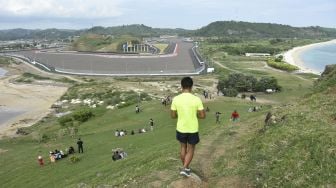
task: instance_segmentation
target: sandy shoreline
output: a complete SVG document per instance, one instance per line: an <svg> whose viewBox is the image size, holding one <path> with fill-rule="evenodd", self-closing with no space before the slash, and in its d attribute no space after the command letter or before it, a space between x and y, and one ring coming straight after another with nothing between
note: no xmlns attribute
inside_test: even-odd
<svg viewBox="0 0 336 188"><path fill-rule="evenodd" d="M284 61L288 63L296 66L300 68L300 72L309 73L311 73L319 75L321 74L321 72L317 70L315 70L305 67L305 64L300 57L301 54L307 50L313 48L330 44L336 44L336 39L333 40L324 42L316 43L298 47L296 47L284 53Z"/></svg>
<svg viewBox="0 0 336 188"><path fill-rule="evenodd" d="M43 85L23 84L12 84L9 80L14 78L18 75L0 78L0 104L2 108L8 109L16 111L21 111L22 113L15 115L7 120L8 121L0 123L0 138L4 136L14 136L17 128L30 126L34 124L42 118L46 116L50 111L50 106L62 96L66 91L68 87L50 86Z"/></svg>

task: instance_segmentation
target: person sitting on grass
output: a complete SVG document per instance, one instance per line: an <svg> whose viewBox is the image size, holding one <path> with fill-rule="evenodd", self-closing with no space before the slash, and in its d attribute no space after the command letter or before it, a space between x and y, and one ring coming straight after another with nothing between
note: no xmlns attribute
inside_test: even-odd
<svg viewBox="0 0 336 188"><path fill-rule="evenodd" d="M121 137L126 135L125 134L125 133L122 129L119 133L119 134Z"/></svg>
<svg viewBox="0 0 336 188"><path fill-rule="evenodd" d="M112 156L112 160L115 161L121 159L121 157L119 153L119 151L115 151Z"/></svg>
<svg viewBox="0 0 336 188"><path fill-rule="evenodd" d="M68 150L68 154L74 154L75 152L74 147L72 146L70 146Z"/></svg>
<svg viewBox="0 0 336 188"><path fill-rule="evenodd" d="M112 149L113 154L112 156L112 160L114 161L126 158L127 157L127 153L122 150L121 148L116 148L118 149Z"/></svg>
<svg viewBox="0 0 336 188"><path fill-rule="evenodd" d="M56 162L56 160L53 152L51 151L50 150L49 155L50 160L52 163Z"/></svg>
<svg viewBox="0 0 336 188"><path fill-rule="evenodd" d="M119 130L116 130L115 132L115 136L118 137L119 135Z"/></svg>
<svg viewBox="0 0 336 188"><path fill-rule="evenodd" d="M231 120L234 122L238 121L239 119L239 115L237 111L238 110L234 110L234 111L231 116Z"/></svg>
<svg viewBox="0 0 336 188"><path fill-rule="evenodd" d="M42 156L38 156L38 162L40 166L44 166L44 162Z"/></svg>
<svg viewBox="0 0 336 188"><path fill-rule="evenodd" d="M60 152L61 158L63 158L67 157L68 154L65 154L61 149Z"/></svg>
<svg viewBox="0 0 336 188"><path fill-rule="evenodd" d="M54 154L56 160L63 158L62 157L60 151L59 152L56 148Z"/></svg>

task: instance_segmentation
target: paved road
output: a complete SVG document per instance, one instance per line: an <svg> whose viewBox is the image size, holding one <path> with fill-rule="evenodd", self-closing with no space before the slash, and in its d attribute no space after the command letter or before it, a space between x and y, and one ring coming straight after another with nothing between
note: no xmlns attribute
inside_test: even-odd
<svg viewBox="0 0 336 188"><path fill-rule="evenodd" d="M200 67L192 53L193 44L180 41L181 40L176 40L177 46L177 55L169 57L133 58L135 57L129 58L125 57L121 58L110 56L112 57L107 57L88 54L46 53L36 53L33 51L27 51L17 52L14 54L22 55L31 59L34 59L38 62L42 63L59 70L63 70L71 72L84 73L113 74L146 74L175 73L190 73L195 72L196 69Z"/></svg>

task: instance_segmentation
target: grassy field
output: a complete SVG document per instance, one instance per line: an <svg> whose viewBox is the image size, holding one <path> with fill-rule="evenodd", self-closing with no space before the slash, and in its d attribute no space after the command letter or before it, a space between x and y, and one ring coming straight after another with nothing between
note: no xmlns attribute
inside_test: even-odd
<svg viewBox="0 0 336 188"><path fill-rule="evenodd" d="M158 48L159 50L160 48L160 54L163 54L165 50L168 46L168 44L164 43L158 43L153 45Z"/></svg>
<svg viewBox="0 0 336 188"><path fill-rule="evenodd" d="M116 110L106 110L104 106L93 109L94 117L81 125L77 136L57 136L61 127L55 117L51 117L26 130L32 134L12 139L0 140L0 182L3 187L102 187L114 186L119 187L262 187L312 187L327 186L332 187L336 185L335 168L332 168L336 162L335 137L335 87L311 95L315 76L310 74L293 74L276 70L265 66L263 59L252 59L236 56L223 56L222 52L214 53L213 58L218 64L214 64L217 72L213 75L194 77L195 85L201 88L206 86L213 89L217 77L221 77L233 72L240 72L260 78L264 76L274 76L283 88L281 92L272 94L256 93L257 104L243 99L217 96L213 100L204 100L204 106L210 108L206 119L200 121L201 142L197 147L195 157L192 163L192 170L200 176L201 182L183 178L178 175L180 164L178 152L180 147L175 139L176 120L169 118L169 106L165 107L161 105L159 100L145 101L141 103L142 113L135 114L135 104ZM68 157L53 164L49 163L48 154L50 150L60 149L64 150L70 146L75 146L78 136L84 141L84 154L75 154L81 161L72 164ZM78 85L76 90L70 89L67 96L73 96L74 91L79 94L92 93L92 96L100 96L106 92L102 88L131 84L132 79L124 78L107 82L95 91L94 87L99 87L99 84L89 83ZM118 138L114 136L115 129L137 130L148 126L150 117L155 120L155 131ZM113 148L123 148L128 154L128 159L113 162L111 158ZM237 109L241 116L240 123L229 122L230 113ZM266 127L264 121L267 112L272 112L276 122ZM169 84L179 84L179 78L168 78L157 82ZM248 108L262 104L262 111L247 113ZM42 155L46 162L45 167L38 167L37 155ZM215 111L222 112L220 125L215 124ZM45 135L42 143L36 140L36 135ZM138 80L134 78L132 87L136 87ZM145 83L139 83L138 87L145 87ZM151 94L159 91L145 90ZM197 93L201 93L202 89L196 89ZM150 86L155 90L161 88Z"/></svg>
<svg viewBox="0 0 336 188"><path fill-rule="evenodd" d="M115 38L111 36L107 36L92 34L88 34L82 36L73 43L72 46L73 50L82 51L87 51L108 52L117 52L121 50L120 46L124 43L135 40L140 41L141 41L139 38L131 36L125 35Z"/></svg>

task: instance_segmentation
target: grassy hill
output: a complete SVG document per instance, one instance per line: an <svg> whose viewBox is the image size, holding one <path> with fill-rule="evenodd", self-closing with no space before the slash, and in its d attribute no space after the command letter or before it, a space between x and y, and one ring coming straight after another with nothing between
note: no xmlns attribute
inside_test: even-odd
<svg viewBox="0 0 336 188"><path fill-rule="evenodd" d="M154 28L141 24L133 24L129 25L126 25L110 27L104 27L98 26L87 30L86 33L90 33L101 34L108 35L106 34L118 36L123 35L130 35L140 37L158 37L161 35L182 35L186 34L191 31L189 31L184 29L175 28L177 29L159 28Z"/></svg>
<svg viewBox="0 0 336 188"><path fill-rule="evenodd" d="M311 93L296 103L290 105L284 106L272 111L274 118L265 124L249 142L245 156L244 166L242 171L254 181L254 185L258 187L266 186L279 187L334 187L336 184L336 169L334 165L336 162L336 139L336 129L335 125L336 121L336 108L335 106L336 100L335 96L336 90L335 76L336 66L329 68L330 72L324 74L320 80L316 83L315 88L318 92Z"/></svg>
<svg viewBox="0 0 336 188"><path fill-rule="evenodd" d="M141 38L134 37L129 35L113 36L109 36L94 34L86 34L81 36L73 42L72 46L73 50L82 51L87 51L108 52L116 52L121 51L122 47L122 43L123 44L129 41L135 41L139 43L141 40Z"/></svg>
<svg viewBox="0 0 336 188"><path fill-rule="evenodd" d="M287 25L264 23L237 22L235 21L217 21L210 24L200 29L195 31L195 36L209 36L207 37L215 36L221 36L240 37L247 38L251 37L258 38L296 38L294 37L301 38L328 38L336 37L336 29L317 27L294 27Z"/></svg>
<svg viewBox="0 0 336 188"><path fill-rule="evenodd" d="M240 72L258 77L267 76L274 76L283 88L281 92L272 94L256 93L258 102L218 96L211 100L204 100L204 105L210 108L206 119L200 121L201 142L197 147L195 157L192 163L192 170L200 176L201 182L180 177L177 172L180 165L178 153L179 147L175 137L176 120L169 118L169 106L163 107L158 99L141 102L142 113L136 115L134 109L138 93L129 90L143 89L152 96L172 94L177 90L180 78L122 78L117 80L93 78L82 84L75 84L63 98L65 99L82 98L110 99L102 106L92 110L95 116L83 124L76 124L79 128L78 136L74 136L60 134L64 128L58 122L56 117L50 115L34 126L24 129L30 134L16 138L0 140L0 182L3 187L123 187L255 187L334 187L336 183L334 163L336 163L335 142L335 119L336 67L330 66L320 79L314 84L315 76L307 74L292 74L273 70L260 61L237 56L222 57L222 52L216 52L211 57L217 60L215 75L195 77L195 93L201 94L204 88L213 89L217 77L225 76L231 72ZM81 160L76 163L71 163L68 157L53 164L48 162L48 151L58 149L63 150L71 145L75 146L79 136L84 142L84 154L74 154ZM150 118L155 120L155 130L151 132L118 138L114 136L115 129L137 130L147 126ZM122 147L128 154L128 159L113 162L111 158L113 148ZM123 101L132 101L120 109L106 110L107 103L114 104ZM241 114L240 123L229 122L230 113L236 109ZM221 125L216 125L214 111L222 112ZM249 113L247 109L257 105L263 105L262 111ZM38 167L37 155L42 155L46 162L45 167ZM274 115L268 123L264 124L265 116L269 111ZM73 111L83 108L82 105L68 107L64 109ZM122 89L127 86L128 90Z"/></svg>

